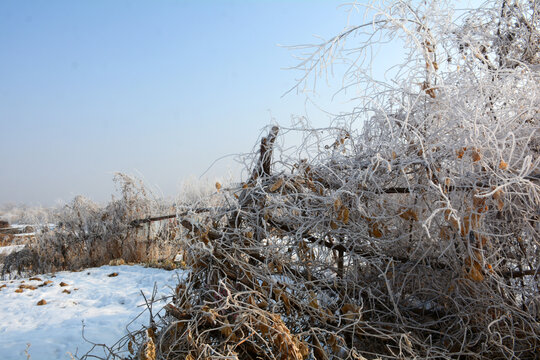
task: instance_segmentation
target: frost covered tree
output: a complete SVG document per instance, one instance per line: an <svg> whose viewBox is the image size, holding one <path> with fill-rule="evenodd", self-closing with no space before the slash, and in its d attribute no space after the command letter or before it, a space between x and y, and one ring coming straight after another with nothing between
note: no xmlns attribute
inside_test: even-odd
<svg viewBox="0 0 540 360"><path fill-rule="evenodd" d="M341 115L326 129L313 129L301 122L291 127L273 127L253 155L248 179L240 186L219 190L223 203L204 213L195 209L179 221L190 235L183 244L184 260L190 275L180 282L164 316L154 321L151 328L130 335L124 344L138 345L140 357L171 359L280 359L471 358L516 359L535 358L540 344L539 232L540 200L539 117L540 101L539 13L537 1L490 1L477 9L454 11L447 1L375 1L368 4L351 4L351 12L364 8L366 23L347 27L335 37L316 46L299 47L303 77L296 88L311 91L316 80L342 68L343 91L356 89L350 112ZM402 43L406 50L406 61L390 70L391 82L372 77L370 69L378 45ZM302 141L295 146L284 143L282 136L294 132L302 133Z"/></svg>

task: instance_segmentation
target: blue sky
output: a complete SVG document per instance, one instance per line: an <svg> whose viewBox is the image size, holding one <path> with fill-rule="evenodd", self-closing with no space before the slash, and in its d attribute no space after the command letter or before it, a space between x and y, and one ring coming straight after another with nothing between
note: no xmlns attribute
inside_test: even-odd
<svg viewBox="0 0 540 360"><path fill-rule="evenodd" d="M9 202L50 205L58 201L68 201L80 193L97 201L106 201L114 191L113 174L118 171L138 176L164 196L175 197L184 179L201 176L214 160L228 154L244 153L252 150L263 127L275 121L289 125L291 114L302 115L312 110L305 107L305 96L294 93L282 96L301 74L284 68L297 64L291 52L280 46L319 42L314 35L330 38L346 26L347 14L340 1L185 1L177 0L143 1L1 0L0 5L0 113L2 168L0 175L0 204ZM239 167L229 157L219 162L204 175L212 181L216 177L227 177L229 172L238 173ZM318 104L333 110L348 109L351 104L332 103L323 85ZM323 126L329 122L329 116L314 112L308 114L315 125Z"/></svg>
<svg viewBox="0 0 540 360"><path fill-rule="evenodd" d="M314 34L328 38L342 29L346 22L346 11L338 8L339 1L135 1L118 0L67 1L2 0L0 5L0 114L2 167L0 179L0 204L10 202L50 205L59 200L68 201L79 193L98 201L106 201L114 190L112 175L117 171L135 174L167 196L175 196L183 179L190 176L200 176L214 160L224 155L251 151L262 128L272 121L271 114L278 122L289 123L290 115L304 113L304 97L293 93L282 98L283 93L293 85L298 72L283 70L295 64L290 52L277 44L292 45L314 42ZM222 160L208 173L208 177L224 175L237 169L231 160Z"/></svg>

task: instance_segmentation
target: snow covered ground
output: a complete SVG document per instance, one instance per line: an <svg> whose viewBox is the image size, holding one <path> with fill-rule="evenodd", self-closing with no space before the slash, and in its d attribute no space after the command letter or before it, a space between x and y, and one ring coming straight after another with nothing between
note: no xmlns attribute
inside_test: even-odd
<svg viewBox="0 0 540 360"><path fill-rule="evenodd" d="M148 325L149 319L141 289L149 299L156 283L158 298L170 296L178 278L187 275L183 270L169 271L139 266L120 265L86 269L80 272L59 272L53 275L38 276L38 280L23 279L0 281L0 358L5 360L16 359L26 359L29 355L31 360L50 359L71 359L71 353L75 358L86 354L92 346L82 338L83 321L85 337L91 342L112 345L125 334L127 324L143 312L146 312L127 327L131 330L139 329L143 324ZM34 290L23 287L22 292L15 292L21 285L38 287ZM160 308L165 304L164 300L153 309ZM37 305L40 300L46 300L46 305ZM108 276L116 272L118 276ZM41 287L47 281L53 281Z"/></svg>
<svg viewBox="0 0 540 360"><path fill-rule="evenodd" d="M9 245L11 246L6 246L0 247L0 255L8 255L12 253L13 252L17 252L22 250L25 246L26 245Z"/></svg>

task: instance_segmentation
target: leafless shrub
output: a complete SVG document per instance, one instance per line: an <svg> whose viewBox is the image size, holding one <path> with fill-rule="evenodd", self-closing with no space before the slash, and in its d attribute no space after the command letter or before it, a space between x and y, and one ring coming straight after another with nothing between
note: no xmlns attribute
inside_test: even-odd
<svg viewBox="0 0 540 360"><path fill-rule="evenodd" d="M169 259L175 255L175 237L177 226L172 227L167 223L148 224L144 226L132 226L132 221L168 211L172 209L161 201L152 198L141 181L124 174L116 174L115 179L121 194L121 198L115 199L103 207L82 196L77 196L73 201L57 211L52 220L55 226L43 226L36 234L36 238L28 245L30 253L38 255L32 258L36 260L29 266L26 254L14 254L3 266L3 276L14 269L35 272L45 272L61 270L74 270L107 264L114 259L122 259L127 262L142 263Z"/></svg>
<svg viewBox="0 0 540 360"><path fill-rule="evenodd" d="M2 277L11 276L15 276L29 273L41 266L42 260L35 250L34 250L29 247L25 247L20 251L15 251L5 256L0 255L0 262L2 265Z"/></svg>

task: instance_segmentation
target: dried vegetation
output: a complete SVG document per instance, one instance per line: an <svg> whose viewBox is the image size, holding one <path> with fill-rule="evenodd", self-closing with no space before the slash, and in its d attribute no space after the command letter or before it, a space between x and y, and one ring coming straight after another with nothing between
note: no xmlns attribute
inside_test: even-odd
<svg viewBox="0 0 540 360"><path fill-rule="evenodd" d="M166 262L170 263L176 254L177 223L173 220L142 224L136 224L132 221L154 214L172 211L161 201L155 200L139 180L124 174L116 174L115 179L121 194L120 199L114 199L103 207L82 196L78 196L70 203L49 215L47 219L55 225L39 226L34 237L27 241L27 245L23 250L9 254L3 261L2 276L7 277L25 273L43 273L62 270L79 270L83 268L119 263L149 263L156 264Z"/></svg>

